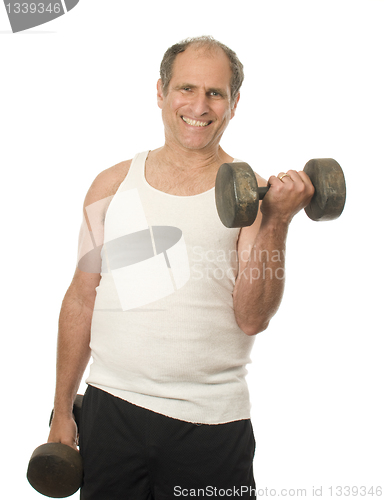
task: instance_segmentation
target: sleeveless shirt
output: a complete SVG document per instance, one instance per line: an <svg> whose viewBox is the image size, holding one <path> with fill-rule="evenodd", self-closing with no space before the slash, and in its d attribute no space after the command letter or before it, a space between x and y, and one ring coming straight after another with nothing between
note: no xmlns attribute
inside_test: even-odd
<svg viewBox="0 0 384 500"><path fill-rule="evenodd" d="M168 194L152 187L145 179L145 165L148 151L135 156L128 173L112 199L105 216L101 279L97 291L91 327L91 345L92 361L87 383L133 404L173 418L194 423L217 424L250 418L250 405L248 387L245 379L254 337L247 336L237 325L234 314L232 293L238 271L237 244L240 229L227 229L221 222L217 213L214 188L195 196L180 196Z"/></svg>

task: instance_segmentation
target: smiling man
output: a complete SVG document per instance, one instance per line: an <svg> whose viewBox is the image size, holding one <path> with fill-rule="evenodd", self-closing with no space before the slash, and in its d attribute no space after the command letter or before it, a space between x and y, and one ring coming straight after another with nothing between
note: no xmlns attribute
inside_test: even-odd
<svg viewBox="0 0 384 500"><path fill-rule="evenodd" d="M162 109L165 128L166 147L176 146L196 150L212 150L217 154L222 153L219 143L223 133L234 115L239 97L238 93L232 101L231 88L231 79L232 73L229 59L223 50L203 49L198 50L191 47L177 56L173 65L173 76L170 82L158 82L159 105ZM166 72L164 63L161 68Z"/></svg>
<svg viewBox="0 0 384 500"><path fill-rule="evenodd" d="M77 428L72 416L72 405L85 369L92 355L92 362L83 404L80 449L84 463L84 483L81 493L82 500L160 500L213 495L252 499L256 497L253 467L255 443L250 416L250 400L245 377L255 334L266 329L282 298L285 242L289 224L293 216L308 203L313 193L312 184L303 172L292 171L269 179L270 187L254 225L240 230L224 228L215 208L214 188L217 171L222 163L235 160L220 147L220 140L238 106L244 68L233 51L210 37L200 37L175 44L164 54L157 86L157 98L164 122L165 140L163 147L153 151L146 151L99 174L86 194L79 254L81 258L63 302L59 324L55 410L48 441L65 443L77 449ZM102 253L88 251L92 242ZM267 185L259 176L259 185Z"/></svg>

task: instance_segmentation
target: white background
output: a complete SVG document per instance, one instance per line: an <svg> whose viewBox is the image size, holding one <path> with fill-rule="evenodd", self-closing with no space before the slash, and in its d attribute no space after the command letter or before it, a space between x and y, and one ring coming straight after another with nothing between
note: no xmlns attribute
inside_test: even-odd
<svg viewBox="0 0 384 500"><path fill-rule="evenodd" d="M81 0L78 6L61 18L26 32L12 35L4 6L0 6L0 44L1 60L0 101L2 257L1 370L2 394L2 447L1 488L10 487L6 499L42 499L26 482L25 473L32 450L46 440L54 393L57 323L61 302L75 269L77 240L84 195L97 173L143 150L159 148L163 141L161 116L156 104L155 88L161 56L170 45L188 36L210 34L234 49L244 64L246 76L238 111L221 144L227 152L246 161L265 178L291 168L300 170L311 157L335 157L344 168L349 196L342 218L328 223L313 223L301 212L292 222L287 247L287 282L283 304L267 330L256 337L248 379L251 392L253 422L257 445L254 469L260 498L271 496L271 490L307 488L307 497L312 497L312 487L322 488L322 498L330 498L329 486L383 486L383 423L382 228L384 77L384 2L379 0L234 1L172 1Z"/></svg>

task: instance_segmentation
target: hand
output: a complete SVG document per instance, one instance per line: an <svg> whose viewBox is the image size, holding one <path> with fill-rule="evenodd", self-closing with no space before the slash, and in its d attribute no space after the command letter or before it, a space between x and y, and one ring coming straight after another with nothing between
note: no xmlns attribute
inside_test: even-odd
<svg viewBox="0 0 384 500"><path fill-rule="evenodd" d="M73 417L69 416L56 415L54 414L51 425L50 429L50 433L47 442L60 443L67 445L73 448L77 451L78 441L78 430L77 425Z"/></svg>
<svg viewBox="0 0 384 500"><path fill-rule="evenodd" d="M315 191L313 186L307 174L302 171L298 172L290 169L287 173L281 173L277 176L271 176L268 181L269 189L263 200L261 207L261 211L263 214L263 218L271 219L275 219L284 223L290 223L292 219L300 210L308 205Z"/></svg>

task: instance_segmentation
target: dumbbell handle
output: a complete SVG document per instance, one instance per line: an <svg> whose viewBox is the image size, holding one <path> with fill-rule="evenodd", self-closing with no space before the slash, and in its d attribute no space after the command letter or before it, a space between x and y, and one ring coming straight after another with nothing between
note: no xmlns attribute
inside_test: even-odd
<svg viewBox="0 0 384 500"><path fill-rule="evenodd" d="M265 186L267 187L258 187L259 200L263 200L263 199L268 191L269 190L269 186Z"/></svg>

